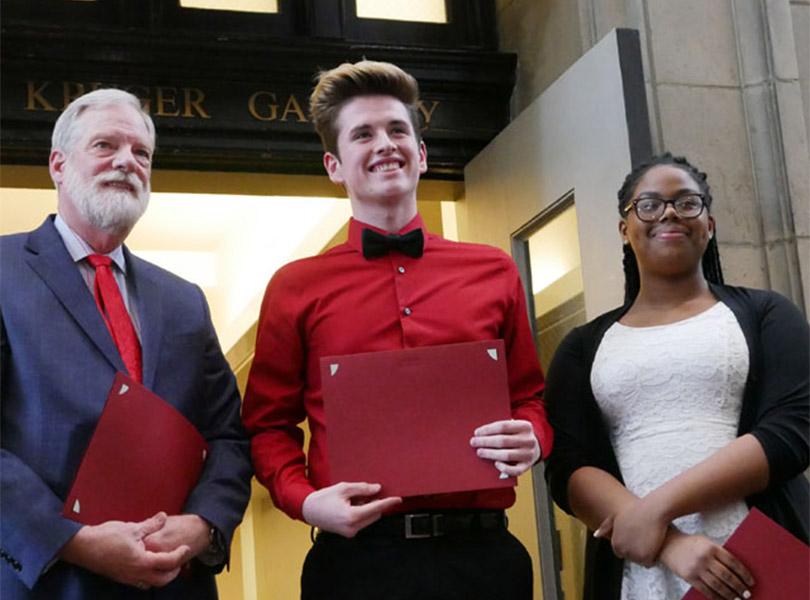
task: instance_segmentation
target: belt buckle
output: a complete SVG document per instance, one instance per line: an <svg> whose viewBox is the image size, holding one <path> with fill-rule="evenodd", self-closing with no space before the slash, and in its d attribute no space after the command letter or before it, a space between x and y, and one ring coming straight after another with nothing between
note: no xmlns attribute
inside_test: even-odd
<svg viewBox="0 0 810 600"><path fill-rule="evenodd" d="M417 514L404 514L405 530L405 539L421 539L435 537L443 535L438 526L442 515L438 514L421 513ZM430 519L430 528L428 532L424 533L419 533L414 531L413 522L417 519Z"/></svg>

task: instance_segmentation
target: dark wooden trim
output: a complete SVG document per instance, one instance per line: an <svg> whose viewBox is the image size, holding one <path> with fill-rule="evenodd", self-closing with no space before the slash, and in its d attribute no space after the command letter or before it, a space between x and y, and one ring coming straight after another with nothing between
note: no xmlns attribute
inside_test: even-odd
<svg viewBox="0 0 810 600"><path fill-rule="evenodd" d="M345 10L341 0L312 0L306 4L308 7L306 21L307 21L309 35L315 38L328 39L342 39L344 34L344 18Z"/></svg>
<svg viewBox="0 0 810 600"><path fill-rule="evenodd" d="M438 105L424 134L428 146L429 178L463 179L463 166L509 122L509 100L514 83L515 55L481 51L352 44L341 40L257 38L251 34L235 38L206 31L175 30L170 36L159 28L104 28L95 26L34 25L4 18L0 35L0 75L2 79L0 161L7 164L46 164L51 128L64 104L61 86L67 85L69 94L94 83L123 87L150 101L159 136L156 168L167 168L320 174L322 150L310 123L303 121L314 74L320 70L363 58L395 62L418 78L426 106ZM247 113L248 98L257 91L265 91L265 117L274 109L279 115L291 95L297 104L286 119L258 120ZM204 106L212 118L203 118L192 110L186 119L180 105L184 93L195 94L205 94ZM48 81L41 94L48 102L31 102L26 85L36 88ZM154 110L159 89L164 97L164 114ZM122 11L131 6L128 0L120 0L116 6ZM277 106L271 110L269 93L274 93Z"/></svg>
<svg viewBox="0 0 810 600"><path fill-rule="evenodd" d="M357 18L355 0L278 0L279 12L273 14L189 8L180 5L180 0L97 0L90 2L63 0L3 0L3 21L37 26L55 24L72 29L107 27L167 33L177 31L209 32L236 38L257 37L266 38L308 38L341 40L363 44L382 44L390 46L410 46L440 48L467 48L496 51L495 16L495 0L445 0L448 22L440 24Z"/></svg>

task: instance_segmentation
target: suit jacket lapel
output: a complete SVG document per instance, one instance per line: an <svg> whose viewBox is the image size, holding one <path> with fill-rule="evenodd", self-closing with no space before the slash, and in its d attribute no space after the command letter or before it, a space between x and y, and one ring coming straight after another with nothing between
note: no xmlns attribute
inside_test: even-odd
<svg viewBox="0 0 810 600"><path fill-rule="evenodd" d="M111 336L99 312L92 295L53 224L53 216L49 216L42 226L30 233L27 242L25 260L51 290L63 306L68 314L73 318L106 358L116 369L126 372L123 362Z"/></svg>
<svg viewBox="0 0 810 600"><path fill-rule="evenodd" d="M142 260L134 257L125 246L124 251L127 264L127 278L130 283L135 294L135 305L138 312L141 338L142 354L143 381L144 385L151 389L154 383L161 347L163 332L163 312L162 289L159 283L150 276L147 266Z"/></svg>

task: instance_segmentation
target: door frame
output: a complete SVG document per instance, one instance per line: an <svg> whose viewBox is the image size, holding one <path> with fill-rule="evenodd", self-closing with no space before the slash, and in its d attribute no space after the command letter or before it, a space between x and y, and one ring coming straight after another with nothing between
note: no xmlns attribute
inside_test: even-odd
<svg viewBox="0 0 810 600"><path fill-rule="evenodd" d="M529 282L527 251L519 237L555 213L575 193L586 315L588 320L620 304L623 295L621 247L617 229L616 194L627 172L653 155L639 33L629 29L615 29L590 49L512 121L465 169L465 197L458 210L460 240L491 244L512 252L525 282ZM533 472L534 505L544 600L561 599L559 541L541 466Z"/></svg>

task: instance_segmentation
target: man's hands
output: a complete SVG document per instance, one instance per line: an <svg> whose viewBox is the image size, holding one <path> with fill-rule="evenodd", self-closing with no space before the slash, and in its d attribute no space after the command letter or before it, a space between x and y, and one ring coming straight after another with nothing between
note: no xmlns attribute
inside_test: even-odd
<svg viewBox="0 0 810 600"><path fill-rule="evenodd" d="M385 511L401 503L402 499L398 497L391 497L368 501L367 498L378 493L382 487L378 484L341 482L314 492L307 496L303 503L302 512L305 521L315 527L350 538L354 537L360 530L379 519Z"/></svg>
<svg viewBox="0 0 810 600"><path fill-rule="evenodd" d="M525 420L505 420L489 423L476 429L470 441L470 445L477 448L477 455L482 458L493 460L496 468L503 474L516 477L528 470L541 457L541 450L531 423Z"/></svg>
<svg viewBox="0 0 810 600"><path fill-rule="evenodd" d="M206 521L197 515L193 514L184 514L167 517L164 526L160 529L150 534L143 539L146 550L153 552L170 552L180 546L188 546L190 550L190 558L195 557L208 548L210 527Z"/></svg>
<svg viewBox="0 0 810 600"><path fill-rule="evenodd" d="M668 532L660 557L661 562L677 575L682 578L711 600L732 600L752 598L750 590L755 582L747 568L731 554L722 547L701 535L688 535L672 528Z"/></svg>
<svg viewBox="0 0 810 600"><path fill-rule="evenodd" d="M59 553L61 559L121 583L141 588L160 587L169 583L177 576L182 565L192 557L191 547L182 543L168 551L151 551L146 548L145 539L164 528L168 519L165 513L161 512L141 522L136 523L117 521L109 521L99 525L82 527L68 542Z"/></svg>

